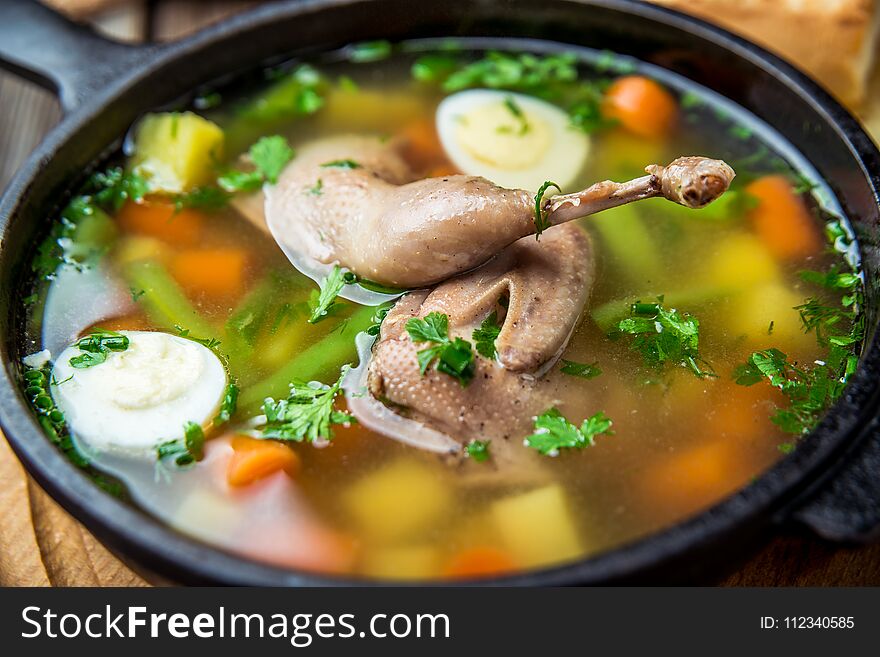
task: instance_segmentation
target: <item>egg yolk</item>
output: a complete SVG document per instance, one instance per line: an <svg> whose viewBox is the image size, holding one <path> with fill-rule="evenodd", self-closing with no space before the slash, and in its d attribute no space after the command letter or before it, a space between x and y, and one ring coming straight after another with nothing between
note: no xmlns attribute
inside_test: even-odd
<svg viewBox="0 0 880 657"><path fill-rule="evenodd" d="M502 102L492 102L478 107L471 111L458 117L455 135L456 140L472 157L493 167L506 170L517 170L530 168L541 161L551 146L552 132L549 126L541 118L520 109L514 111L509 105Z"/></svg>

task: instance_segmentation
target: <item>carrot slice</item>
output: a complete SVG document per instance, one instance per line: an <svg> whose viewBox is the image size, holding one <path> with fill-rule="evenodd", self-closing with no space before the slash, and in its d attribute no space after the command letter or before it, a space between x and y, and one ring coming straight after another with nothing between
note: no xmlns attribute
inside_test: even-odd
<svg viewBox="0 0 880 657"><path fill-rule="evenodd" d="M445 160L445 154L436 132L433 120L425 119L420 119L410 123L403 128L401 135L404 140L404 156L413 167L419 170L423 170Z"/></svg>
<svg viewBox="0 0 880 657"><path fill-rule="evenodd" d="M227 297L238 296L244 288L245 270L248 255L243 250L231 248L215 248L211 249L192 249L179 252L174 258L171 265L171 273L189 295L205 294L214 297Z"/></svg>
<svg viewBox="0 0 880 657"><path fill-rule="evenodd" d="M614 81L606 91L602 106L603 115L609 119L615 119L630 132L644 137L655 138L664 136L673 128L678 112L677 103L673 95L654 80L641 76L624 76Z"/></svg>
<svg viewBox="0 0 880 657"><path fill-rule="evenodd" d="M481 546L464 550L453 557L444 570L445 577L453 578L486 577L508 573L514 569L514 564L506 553L496 548L489 546Z"/></svg>
<svg viewBox="0 0 880 657"><path fill-rule="evenodd" d="M230 444L234 451L227 467L227 481L230 486L245 486L280 471L284 471L291 476L295 475L299 468L300 460L297 454L288 446L275 441L255 439L245 435L236 435L231 439Z"/></svg>
<svg viewBox="0 0 880 657"><path fill-rule="evenodd" d="M758 235L772 253L780 260L799 258L818 253L822 248L822 240L817 222L813 220L802 198L795 194L791 182L784 175L769 175L757 179L746 186L745 191L757 200L757 205L749 211L748 217Z"/></svg>
<svg viewBox="0 0 880 657"><path fill-rule="evenodd" d="M177 246L194 246L200 242L205 217L202 213L189 209L176 210L173 204L156 201L148 201L141 203L129 202L124 205L116 217L117 222L126 232L154 237Z"/></svg>

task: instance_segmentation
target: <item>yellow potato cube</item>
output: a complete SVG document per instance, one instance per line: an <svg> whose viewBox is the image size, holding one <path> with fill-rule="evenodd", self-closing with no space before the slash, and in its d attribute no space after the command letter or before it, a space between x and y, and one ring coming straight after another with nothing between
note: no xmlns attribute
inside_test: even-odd
<svg viewBox="0 0 880 657"><path fill-rule="evenodd" d="M147 114L138 126L135 139L135 151L132 162L135 171L146 178L152 190L173 193L183 192L208 183L216 176L215 164L222 156L224 137L223 131L214 123L191 112Z"/></svg>
<svg viewBox="0 0 880 657"><path fill-rule="evenodd" d="M491 520L516 564L521 567L532 567L562 562L580 557L584 552L562 490L558 485L551 485L494 502L490 510Z"/></svg>
<svg viewBox="0 0 880 657"><path fill-rule="evenodd" d="M393 462L365 476L350 486L343 494L344 507L366 535L377 540L392 541L406 539L429 529L451 510L452 498L451 490L438 472L426 465L410 459L402 459Z"/></svg>
<svg viewBox="0 0 880 657"><path fill-rule="evenodd" d="M709 283L721 288L733 291L745 289L759 283L775 280L779 278L779 271L777 263L758 237L744 232L730 235L718 244L715 253L710 256L707 279Z"/></svg>

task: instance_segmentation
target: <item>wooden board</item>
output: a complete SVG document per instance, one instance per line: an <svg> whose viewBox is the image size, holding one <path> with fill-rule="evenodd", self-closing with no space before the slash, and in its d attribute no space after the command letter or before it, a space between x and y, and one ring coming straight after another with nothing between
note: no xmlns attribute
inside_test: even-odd
<svg viewBox="0 0 880 657"><path fill-rule="evenodd" d="M91 534L50 499L26 474L0 435L0 586L142 586L148 584L106 550ZM858 548L840 548L811 537L781 536L771 542L752 559L719 583L731 586L789 586L880 585L880 545ZM0 189L5 186L21 162L59 117L57 102L47 93L0 72ZM221 2L168 1L149 4L153 11L148 13L143 2L116 9L102 20L102 29L121 38L139 40L150 30L159 38L174 38L252 3L225 1Z"/></svg>

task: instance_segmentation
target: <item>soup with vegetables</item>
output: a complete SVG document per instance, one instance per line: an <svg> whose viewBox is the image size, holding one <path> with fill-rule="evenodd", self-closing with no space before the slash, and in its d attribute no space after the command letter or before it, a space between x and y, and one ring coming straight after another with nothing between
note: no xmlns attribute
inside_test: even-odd
<svg viewBox="0 0 880 657"><path fill-rule="evenodd" d="M841 394L857 363L862 336L862 284L853 234L825 185L797 152L758 120L714 94L650 65L609 53L585 50L493 51L464 42L361 43L307 62L294 61L235 84L207 89L171 110L147 114L135 123L115 159L100 166L65 207L33 259L34 287L26 302L34 351L23 362L23 388L49 438L102 486L184 533L230 551L273 564L323 573L397 579L492 577L569 562L614 548L690 516L740 488L791 450Z"/></svg>

